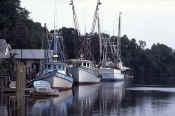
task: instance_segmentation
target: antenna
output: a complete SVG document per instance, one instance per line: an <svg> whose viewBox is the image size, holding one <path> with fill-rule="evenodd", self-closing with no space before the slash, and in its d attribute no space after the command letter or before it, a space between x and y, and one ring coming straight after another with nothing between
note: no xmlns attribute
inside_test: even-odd
<svg viewBox="0 0 175 116"><path fill-rule="evenodd" d="M118 30L118 36L120 39L121 35L121 18L122 12L119 12L119 17Z"/></svg>
<svg viewBox="0 0 175 116"><path fill-rule="evenodd" d="M113 35L114 37L115 25L115 16L114 14L113 26Z"/></svg>
<svg viewBox="0 0 175 116"><path fill-rule="evenodd" d="M57 12L56 7L56 0L54 0L54 32L56 28L56 12L57 14L56 10Z"/></svg>
<svg viewBox="0 0 175 116"><path fill-rule="evenodd" d="M88 33L87 32L86 29L86 25L85 23L84 34Z"/></svg>

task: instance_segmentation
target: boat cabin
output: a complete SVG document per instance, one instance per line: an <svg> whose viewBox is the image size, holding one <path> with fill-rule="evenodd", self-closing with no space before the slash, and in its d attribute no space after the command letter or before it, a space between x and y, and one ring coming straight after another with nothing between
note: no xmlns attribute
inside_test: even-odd
<svg viewBox="0 0 175 116"><path fill-rule="evenodd" d="M91 68L89 67L94 67L93 63L92 62L88 60L76 59L72 59L66 62L69 63L67 64L78 67L81 66Z"/></svg>
<svg viewBox="0 0 175 116"><path fill-rule="evenodd" d="M56 71L61 73L66 74L66 64L61 62L48 62L50 63L45 63L44 66L44 70L47 70L47 72Z"/></svg>
<svg viewBox="0 0 175 116"><path fill-rule="evenodd" d="M81 62L80 65L86 67L92 67L92 62L85 60Z"/></svg>

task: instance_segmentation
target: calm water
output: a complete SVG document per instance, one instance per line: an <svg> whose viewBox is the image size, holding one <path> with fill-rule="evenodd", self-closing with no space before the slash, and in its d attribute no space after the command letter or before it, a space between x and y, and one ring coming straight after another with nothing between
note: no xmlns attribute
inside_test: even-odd
<svg viewBox="0 0 175 116"><path fill-rule="evenodd" d="M15 96L11 95L3 94L5 95L0 95L0 116L173 116L175 113L175 88L147 87L128 87L122 82L117 82L115 83L103 83L98 85L82 86L77 87L72 90L62 92L59 97L44 99L35 99L29 96L26 96L25 99L21 99L17 101ZM21 109L16 110L16 106L17 102L21 104Z"/></svg>

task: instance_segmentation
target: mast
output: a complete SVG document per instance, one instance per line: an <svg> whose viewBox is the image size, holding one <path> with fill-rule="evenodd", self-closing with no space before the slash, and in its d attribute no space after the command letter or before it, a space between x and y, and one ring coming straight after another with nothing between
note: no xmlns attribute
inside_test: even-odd
<svg viewBox="0 0 175 116"><path fill-rule="evenodd" d="M73 6L72 7L73 16L74 26L74 27L78 32L79 35L78 36L80 35L80 31L79 26L78 19L75 9L74 1L72 0L71 0L69 5Z"/></svg>
<svg viewBox="0 0 175 116"><path fill-rule="evenodd" d="M75 52L79 52L78 53L76 57L79 57L83 54L85 54L85 52L83 52L86 47L86 45L82 45L85 43L85 40L80 39L80 31L78 19L77 14L75 9L74 0L70 0L70 4L68 5L71 5L72 9L73 17L74 28L77 32L77 37L76 38L77 42L81 45L77 46L77 43L74 43L75 47L76 45Z"/></svg>
<svg viewBox="0 0 175 116"><path fill-rule="evenodd" d="M57 51L58 47L57 49L57 42L56 38L57 40L56 35L56 0L54 0L54 28L52 36L53 48L53 60L56 60L58 56Z"/></svg>
<svg viewBox="0 0 175 116"><path fill-rule="evenodd" d="M42 49L44 49L44 51L45 63L49 61L49 45L48 32L46 23L45 22L44 27L45 39L43 41L43 45Z"/></svg>
<svg viewBox="0 0 175 116"><path fill-rule="evenodd" d="M97 23L99 24L97 25L101 24L99 22L99 7L102 3L101 4L100 0L97 0L97 3L96 8L94 13L94 17L93 20L90 34L93 34L95 30L96 24ZM98 26L98 28L101 28L99 26ZM98 30L99 30L99 29L98 29Z"/></svg>
<svg viewBox="0 0 175 116"><path fill-rule="evenodd" d="M58 31L56 31L56 21L55 23L56 19L56 0L55 1L55 6L54 11L55 9L54 14L54 28L52 36L53 50L53 60L56 61L57 61L60 56L61 61L65 62L64 61L65 59L64 56L63 47L61 47L61 44L63 44L62 39L63 39L62 35L63 34Z"/></svg>
<svg viewBox="0 0 175 116"><path fill-rule="evenodd" d="M118 65L121 61L121 17L122 13L120 11L119 16L119 20L118 27L118 31L117 44L117 57L116 62Z"/></svg>
<svg viewBox="0 0 175 116"><path fill-rule="evenodd" d="M98 21L97 19L98 23L98 31L99 41L100 55L100 64L102 61L102 55L103 57L102 52L102 40L101 31L100 20L99 13L98 15Z"/></svg>
<svg viewBox="0 0 175 116"><path fill-rule="evenodd" d="M97 28L99 40L99 44L100 56L100 61L99 61L101 65L102 61L102 55L103 57L102 52L102 42L101 31L100 20L99 11L100 5L102 5L101 1L99 0L97 0L97 3L96 8L94 14L92 25L90 33L90 38L92 34L93 36L93 34L95 30L96 25L97 23Z"/></svg>

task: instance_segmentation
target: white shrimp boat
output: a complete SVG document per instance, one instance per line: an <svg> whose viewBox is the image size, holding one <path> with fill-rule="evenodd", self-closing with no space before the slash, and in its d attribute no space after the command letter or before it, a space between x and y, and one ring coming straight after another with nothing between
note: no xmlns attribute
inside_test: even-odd
<svg viewBox="0 0 175 116"><path fill-rule="evenodd" d="M71 62L72 63L71 72L72 76L74 80L75 84L96 84L100 82L101 80L100 76L99 78L99 73L97 67L96 69L92 62L88 60L78 59L73 59L67 62Z"/></svg>
<svg viewBox="0 0 175 116"><path fill-rule="evenodd" d="M116 67L112 66L113 67L109 66L105 66L107 67L100 67L100 69L99 70L102 77L102 81L120 81L124 80L124 69L123 71L121 67L117 67L116 65Z"/></svg>
<svg viewBox="0 0 175 116"><path fill-rule="evenodd" d="M120 33L121 23L120 25L121 19L121 14L120 12L119 17L118 32L117 43L115 40L107 38L103 38L102 42L101 40L100 43L101 47L102 45L101 50L103 53L101 54L102 58L101 64L103 64L100 67L99 71L102 77L102 81L113 81L124 80L124 76L125 76L124 72L125 68L123 65L121 58L121 47L120 43L121 44L120 40L121 38L120 39L121 31ZM110 50L111 51L110 54L111 52L110 56L108 52ZM101 37L100 39L102 39ZM103 50L102 48L103 46Z"/></svg>

